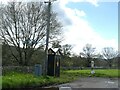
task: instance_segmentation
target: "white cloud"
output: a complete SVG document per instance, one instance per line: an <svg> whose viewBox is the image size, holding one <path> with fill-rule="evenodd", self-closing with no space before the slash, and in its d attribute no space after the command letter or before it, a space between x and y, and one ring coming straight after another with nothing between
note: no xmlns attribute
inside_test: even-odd
<svg viewBox="0 0 120 90"><path fill-rule="evenodd" d="M82 10L74 9L76 16L82 17L80 16L86 16L85 12Z"/></svg>
<svg viewBox="0 0 120 90"><path fill-rule="evenodd" d="M70 2L75 2L73 3L82 2L88 2L95 6L99 6L98 3L99 2L101 1L99 0L58 0L58 1L62 7L63 6L64 6Z"/></svg>
<svg viewBox="0 0 120 90"><path fill-rule="evenodd" d="M66 4L70 2L70 1L73 2L79 2L84 0L65 0L62 2L61 0L59 3L60 7L58 8L62 10L61 14L63 12L64 12L64 16L66 17L60 17L60 19L64 20L62 21L66 20L67 17L68 21L72 22L72 23L67 25L67 23L64 27L65 37L65 42L64 40L63 44L69 43L67 44L72 44L74 46L73 51L74 53L79 54L82 50L82 49L85 45L86 44L88 43L93 45L93 47L97 47L96 48L99 52L102 48L112 46L110 47L115 47L113 48L117 49L117 45L118 45L116 40L112 39L113 40L106 40L98 34L95 29L91 27L89 22L84 19L83 17L87 16L85 12L83 11L85 10L80 10L76 8L77 9L73 9L66 7ZM92 4L96 6L98 6L98 1L96 0L85 0L88 1Z"/></svg>
<svg viewBox="0 0 120 90"><path fill-rule="evenodd" d="M96 6L96 7L99 6L98 3L99 0L86 0L86 2L88 2Z"/></svg>

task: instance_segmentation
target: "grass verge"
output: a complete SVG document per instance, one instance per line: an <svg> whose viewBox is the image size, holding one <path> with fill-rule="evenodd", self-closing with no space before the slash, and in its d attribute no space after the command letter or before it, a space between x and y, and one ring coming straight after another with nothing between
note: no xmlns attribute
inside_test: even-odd
<svg viewBox="0 0 120 90"><path fill-rule="evenodd" d="M32 74L26 74L14 72L9 73L4 76L2 76L2 88L17 88L32 87L37 87L37 86L41 87L49 85L59 84L63 83L70 82L77 79L77 78L81 76L83 77L87 77L92 74L89 73L92 71L88 70L65 70L67 71L62 71L60 77L51 77L49 76L45 77L41 76L37 77ZM120 77L119 73L118 75L118 70L114 69L102 69L104 70L100 69L102 70L95 70L95 74L91 76L98 77L108 77L115 78Z"/></svg>
<svg viewBox="0 0 120 90"><path fill-rule="evenodd" d="M74 80L78 78L77 77L70 75L68 75L63 72L60 77L53 77L49 76L45 77L41 76L38 77L31 74L26 74L20 73L12 72L2 77L2 88L18 88L31 87L35 87L37 86L41 87L49 85L58 84L69 82Z"/></svg>

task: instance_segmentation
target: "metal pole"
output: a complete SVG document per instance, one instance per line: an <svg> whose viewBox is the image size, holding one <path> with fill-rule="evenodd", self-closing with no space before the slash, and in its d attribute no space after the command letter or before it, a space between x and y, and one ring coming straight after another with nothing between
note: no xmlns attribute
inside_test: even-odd
<svg viewBox="0 0 120 90"><path fill-rule="evenodd" d="M50 23L50 19L51 13L50 15L51 7L51 1L50 0L47 2L44 3L48 3L47 17L47 30L46 35L47 33L46 40L46 47L45 51L46 57L44 65L44 75L46 76L47 75L47 71L48 59L48 49L49 37Z"/></svg>

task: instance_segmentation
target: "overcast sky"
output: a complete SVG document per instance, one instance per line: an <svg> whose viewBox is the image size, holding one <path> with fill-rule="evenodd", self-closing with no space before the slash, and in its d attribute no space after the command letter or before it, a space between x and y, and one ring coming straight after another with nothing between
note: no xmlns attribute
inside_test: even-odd
<svg viewBox="0 0 120 90"><path fill-rule="evenodd" d="M64 35L64 42L63 40L62 44L69 44L73 45L73 52L77 54L79 54L82 50L82 49L87 43L92 44L99 52L102 48L107 47L112 47L116 49L118 48L118 1L120 0L56 0L52 5L54 11L58 13L59 20L63 23ZM34 1L38 1L38 0L31 0ZM6 0L6 1L10 1L11 0ZM44 0L40 0L39 1L43 1ZM29 0L25 0L27 1ZM1 1L3 0L0 0ZM13 1L15 0L12 0Z"/></svg>

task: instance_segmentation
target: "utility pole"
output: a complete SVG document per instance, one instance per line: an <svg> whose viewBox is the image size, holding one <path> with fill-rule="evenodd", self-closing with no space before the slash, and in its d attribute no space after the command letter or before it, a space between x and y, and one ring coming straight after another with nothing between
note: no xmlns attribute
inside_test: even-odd
<svg viewBox="0 0 120 90"><path fill-rule="evenodd" d="M55 1L57 0L52 0L51 2L51 0L47 1L44 2L47 3L48 3L47 14L47 25L46 38L46 46L45 50L46 58L44 64L44 75L46 76L47 75L47 71L48 59L48 52L49 38L49 34L50 28L50 24L51 10L51 5L52 1Z"/></svg>
<svg viewBox="0 0 120 90"><path fill-rule="evenodd" d="M50 15L51 9L51 1L50 0L44 3L48 3L47 14L47 25L46 38L46 45L45 52L46 56L44 64L44 74L46 77L47 73L47 69L48 57L48 48L49 38L50 24L50 19L51 13Z"/></svg>

